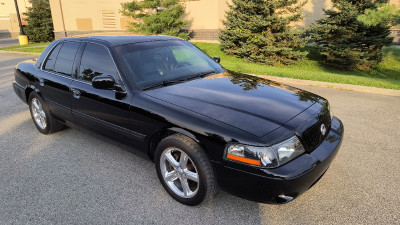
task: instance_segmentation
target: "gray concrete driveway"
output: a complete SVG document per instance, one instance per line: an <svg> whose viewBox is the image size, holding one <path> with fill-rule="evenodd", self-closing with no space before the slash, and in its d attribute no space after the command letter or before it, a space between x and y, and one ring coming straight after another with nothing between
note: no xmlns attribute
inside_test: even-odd
<svg viewBox="0 0 400 225"><path fill-rule="evenodd" d="M11 55L0 55L0 224L176 224L400 224L400 149L399 145L400 133L400 98L323 88L305 87L303 88L319 94L330 100L335 115L342 119L345 125L345 139L341 149L325 176L314 187L294 201L285 205L268 205L247 201L220 191L214 200L208 204L195 207L187 207L176 202L164 191L157 178L153 164L141 155L128 152L126 147L102 137L73 129L68 129L52 135L46 136L39 133L31 121L27 106L18 99L11 87L13 66L18 62L31 57Z"/></svg>

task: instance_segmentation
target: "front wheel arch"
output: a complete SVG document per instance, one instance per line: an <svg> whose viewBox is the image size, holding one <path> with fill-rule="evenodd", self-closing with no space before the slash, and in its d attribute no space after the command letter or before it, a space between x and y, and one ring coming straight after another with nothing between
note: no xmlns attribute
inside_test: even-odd
<svg viewBox="0 0 400 225"><path fill-rule="evenodd" d="M148 148L148 155L150 159L154 162L154 154L159 143L165 138L174 134L181 134L193 140L194 141L207 152L207 151L204 145L200 142L198 138L190 132L182 128L176 127L170 127L161 130L154 134L152 136L149 141Z"/></svg>

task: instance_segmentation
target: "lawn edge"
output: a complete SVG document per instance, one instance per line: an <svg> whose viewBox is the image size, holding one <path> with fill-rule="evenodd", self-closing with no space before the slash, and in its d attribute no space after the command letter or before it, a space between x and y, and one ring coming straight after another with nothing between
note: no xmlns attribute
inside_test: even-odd
<svg viewBox="0 0 400 225"><path fill-rule="evenodd" d="M15 51L0 50L0 53L4 53L15 54L32 55L38 56L42 53L23 52Z"/></svg>
<svg viewBox="0 0 400 225"><path fill-rule="evenodd" d="M306 80L298 79L283 77L279 77L267 75L265 75L249 74L251 75L263 78L282 83L294 85L303 85L316 87L320 87L337 89L342 90L359 92L366 93L377 94L389 96L400 96L400 90L382 88L350 84L334 83L319 81Z"/></svg>

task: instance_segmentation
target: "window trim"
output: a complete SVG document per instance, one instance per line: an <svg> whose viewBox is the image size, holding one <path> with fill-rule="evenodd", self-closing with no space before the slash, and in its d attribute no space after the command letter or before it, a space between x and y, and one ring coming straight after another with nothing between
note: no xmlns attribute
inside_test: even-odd
<svg viewBox="0 0 400 225"><path fill-rule="evenodd" d="M90 85L92 85L92 83L80 79L76 77L76 74L72 73L71 76L68 76L51 71L44 70L44 66L47 61L48 58L55 48L60 44L62 44L66 42L77 42L81 44L81 45L77 52L75 56L75 57L79 56L79 66L74 64L76 63L74 61L73 67L76 66L80 71L80 68L82 57L84 50L84 48L80 52L80 48L85 47L88 43L100 45L106 49L113 62L114 68L115 68L123 86L125 90L129 91L125 82L122 77L120 72L117 66L109 48L103 44L91 41L85 40L81 41L60 41L56 44L47 52L46 56L43 61L45 63L42 63L39 69L42 71L62 77L67 78L72 80ZM83 47L82 44L83 44L85 45Z"/></svg>
<svg viewBox="0 0 400 225"><path fill-rule="evenodd" d="M81 61L82 63L82 57L85 50L87 44L92 44L99 45L105 48L110 56L114 66L115 70L116 70L122 84L121 84L124 88L124 89L128 91L130 89L128 89L126 84L122 77L118 68L115 62L115 60L110 50L107 46L100 43L95 42L86 40L80 42L86 44L80 53L79 58L79 62L78 71L80 71ZM79 77L74 77L74 80L87 84L92 85L92 82L87 81L77 78ZM113 91L115 91L114 89Z"/></svg>
<svg viewBox="0 0 400 225"><path fill-rule="evenodd" d="M60 42L55 45L53 47L48 53L46 57L45 58L45 59L42 64L43 70L49 72L54 72L54 70L52 71L48 70L47 71L45 67L46 67L48 60L50 56L54 51L57 47L61 45L61 46L60 50L59 50L55 61L53 65L54 68L56 61L58 57L58 55L62 47L63 43L61 42Z"/></svg>
<svg viewBox="0 0 400 225"><path fill-rule="evenodd" d="M53 71L46 70L44 67L46 64L49 57L54 50L58 45L62 44L62 45L67 42L75 42L80 44L81 46L82 42L78 41L60 41L56 44L55 44L47 54L44 60L42 61L45 62L41 64L40 70L44 72L59 76L60 77L67 78L71 80L74 80L73 75L73 71L70 72L72 72L70 76L66 75ZM79 45L78 50L75 55L74 61L72 67L76 66L75 65L75 59L77 56L78 52L80 48L80 46ZM58 56L57 57L58 59Z"/></svg>

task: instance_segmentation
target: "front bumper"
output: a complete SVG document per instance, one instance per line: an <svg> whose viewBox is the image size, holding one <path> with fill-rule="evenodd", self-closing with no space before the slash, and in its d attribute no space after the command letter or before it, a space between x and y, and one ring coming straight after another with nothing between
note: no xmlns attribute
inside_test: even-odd
<svg viewBox="0 0 400 225"><path fill-rule="evenodd" d="M247 171L242 168L238 169L233 167L220 164L214 164L217 174L218 182L221 187L227 191L233 194L243 198L258 202L279 203L285 203L292 200L309 189L324 175L338 151L342 142L344 129L341 121L334 116L332 123L330 132L324 142L312 152L308 154L304 154L290 162L280 167L272 169L260 169L256 172L249 170Z"/></svg>

